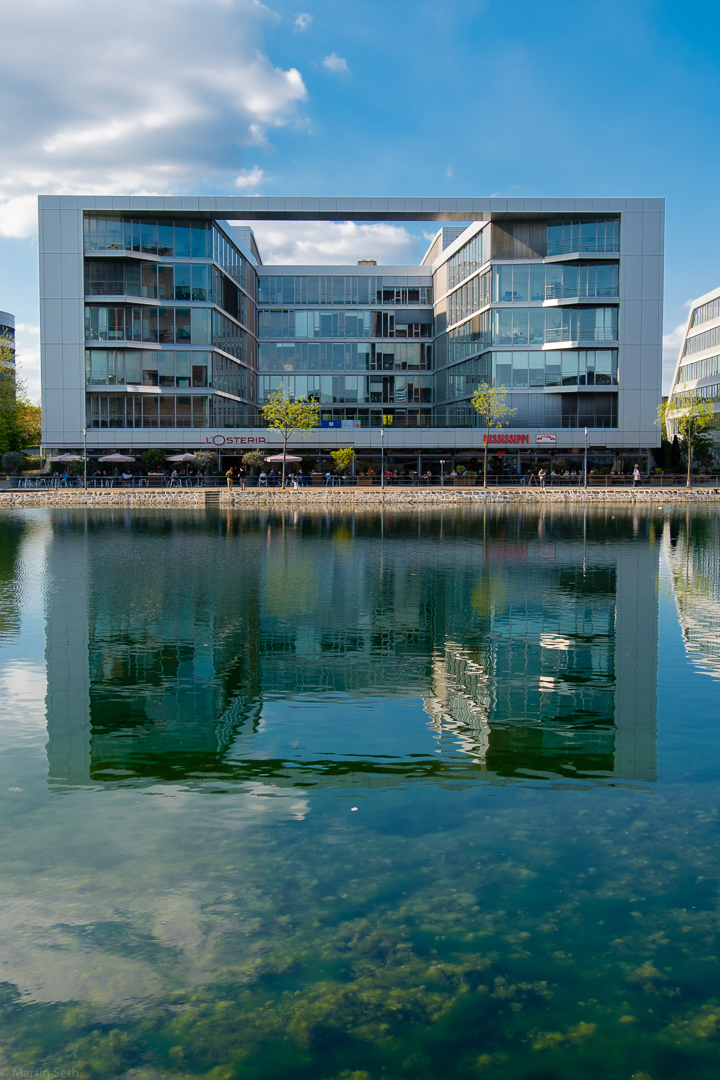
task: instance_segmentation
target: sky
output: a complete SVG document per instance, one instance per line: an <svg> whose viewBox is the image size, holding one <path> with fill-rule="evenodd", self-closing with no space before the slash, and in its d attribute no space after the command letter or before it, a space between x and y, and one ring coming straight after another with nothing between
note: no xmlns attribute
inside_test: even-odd
<svg viewBox="0 0 720 1080"><path fill-rule="evenodd" d="M484 0L451 3L314 0L263 4L253 0L26 0L21 4L0 0L4 60L0 70L0 309L16 314L20 368L33 398L39 395L36 197L42 193L481 197L485 196L666 197L665 385L671 377L691 299L719 285L720 69L717 49L720 9L711 3L602 0L590 4ZM365 257L401 264L421 257L432 224L394 225L340 223L256 226L264 260L339 263Z"/></svg>

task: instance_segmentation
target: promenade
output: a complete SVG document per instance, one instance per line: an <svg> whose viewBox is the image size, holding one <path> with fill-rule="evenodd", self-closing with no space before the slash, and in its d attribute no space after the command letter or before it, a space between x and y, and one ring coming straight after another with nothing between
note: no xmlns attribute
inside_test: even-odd
<svg viewBox="0 0 720 1080"><path fill-rule="evenodd" d="M243 491L238 488L162 489L125 488L117 489L15 489L0 491L0 509L48 507L57 508L176 508L180 509L281 507L351 509L426 507L512 503L519 505L574 504L606 505L611 504L643 504L667 507L672 505L720 503L720 487L666 488L647 487L631 488L549 488L544 491L536 488L514 487L490 488L422 488L409 486L386 488L352 488L248 489Z"/></svg>

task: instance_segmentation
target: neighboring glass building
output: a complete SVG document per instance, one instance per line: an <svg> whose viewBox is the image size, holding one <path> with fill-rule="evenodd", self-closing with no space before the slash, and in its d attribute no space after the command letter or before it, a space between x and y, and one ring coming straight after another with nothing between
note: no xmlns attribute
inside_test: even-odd
<svg viewBox="0 0 720 1080"><path fill-rule="evenodd" d="M318 451L352 443L359 450L379 447L378 429L386 430L386 449L437 456L482 449L484 434L470 400L481 381L506 388L515 414L499 441L535 454L548 444L570 452L583 444L587 426L590 448L611 453L647 453L660 442L655 417L660 402L664 200L338 200L234 198L114 198L55 196L40 198L43 443L49 448L77 448L86 426L90 448L246 446L276 441L262 424L261 407L276 389L320 402L322 428L302 441ZM370 259L348 266L264 266L250 223L256 220L442 221L420 266L378 266Z"/></svg>
<svg viewBox="0 0 720 1080"><path fill-rule="evenodd" d="M669 399L670 405L679 408L691 398L704 398L713 403L713 411L720 415L720 286L692 302L685 334L676 367ZM720 452L720 430L714 430L715 453ZM675 434L671 420L667 424L670 437Z"/></svg>
<svg viewBox="0 0 720 1080"><path fill-rule="evenodd" d="M0 376L6 372L14 372L15 368L15 319L13 315L7 312L0 311Z"/></svg>

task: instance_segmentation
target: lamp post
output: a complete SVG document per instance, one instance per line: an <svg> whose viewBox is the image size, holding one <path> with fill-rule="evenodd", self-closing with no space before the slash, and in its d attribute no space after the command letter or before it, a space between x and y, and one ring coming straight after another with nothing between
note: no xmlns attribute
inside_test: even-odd
<svg viewBox="0 0 720 1080"><path fill-rule="evenodd" d="M384 429L382 428L380 429L381 451L381 488L384 488L385 484L384 469Z"/></svg>
<svg viewBox="0 0 720 1080"><path fill-rule="evenodd" d="M87 489L87 446L86 442L87 434L87 430L85 426L83 429L83 450L84 472L84 488Z"/></svg>
<svg viewBox="0 0 720 1080"><path fill-rule="evenodd" d="M584 450L584 488L587 488L588 484L588 427L586 426L584 430L585 443Z"/></svg>
<svg viewBox="0 0 720 1080"><path fill-rule="evenodd" d="M440 484L442 488L444 485L444 468L445 460L440 458L441 471L440 476Z"/></svg>

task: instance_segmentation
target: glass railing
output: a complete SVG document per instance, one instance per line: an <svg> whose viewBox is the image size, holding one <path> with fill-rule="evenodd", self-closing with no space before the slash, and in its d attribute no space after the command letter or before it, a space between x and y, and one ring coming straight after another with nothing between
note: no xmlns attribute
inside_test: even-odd
<svg viewBox="0 0 720 1080"><path fill-rule="evenodd" d="M577 253L614 253L619 252L619 240L615 238L590 238L554 240L547 240L547 256Z"/></svg>
<svg viewBox="0 0 720 1080"><path fill-rule="evenodd" d="M610 328L603 328L581 329L569 327L553 329L546 329L545 334L545 343L573 341L617 341L617 331Z"/></svg>
<svg viewBox="0 0 720 1080"><path fill-rule="evenodd" d="M584 298L602 298L607 297L614 298L619 296L618 285L587 286L583 287L579 284L572 285L560 284L550 284L545 287L545 299Z"/></svg>

